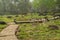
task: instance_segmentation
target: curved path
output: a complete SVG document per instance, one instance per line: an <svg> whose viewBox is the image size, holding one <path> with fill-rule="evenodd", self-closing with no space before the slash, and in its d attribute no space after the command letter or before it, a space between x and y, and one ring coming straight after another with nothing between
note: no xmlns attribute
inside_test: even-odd
<svg viewBox="0 0 60 40"><path fill-rule="evenodd" d="M18 40L16 36L15 35L16 30L18 27L18 25L14 24L10 24L7 28L3 29L1 33L0 34L0 40Z"/></svg>

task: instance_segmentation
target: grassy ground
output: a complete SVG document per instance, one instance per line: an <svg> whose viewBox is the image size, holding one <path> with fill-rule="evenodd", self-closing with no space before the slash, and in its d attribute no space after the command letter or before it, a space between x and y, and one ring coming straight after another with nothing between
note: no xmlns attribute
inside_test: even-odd
<svg viewBox="0 0 60 40"><path fill-rule="evenodd" d="M14 16L11 17L13 18L7 18L7 16L5 14L4 16L0 16L0 21L3 20L1 21L9 22L13 22Z"/></svg>
<svg viewBox="0 0 60 40"><path fill-rule="evenodd" d="M0 32L7 26L5 25L1 25L0 23Z"/></svg>
<svg viewBox="0 0 60 40"><path fill-rule="evenodd" d="M60 19L56 20L51 20L48 22L42 23L38 23L26 24L20 24L20 26L18 30L17 34L16 34L19 40L60 40L60 23ZM50 25L57 25L59 28L58 30L51 30L47 27ZM41 17L37 16L37 17L34 16L33 18L44 18L44 16L39 16ZM52 16L48 15L50 16L47 15L48 18L52 18ZM27 16L25 17L23 17L29 19L29 17ZM18 18L17 20L21 21L19 20L22 20ZM31 17L30 16L30 18L31 18ZM23 20L24 20L24 19L23 18Z"/></svg>
<svg viewBox="0 0 60 40"><path fill-rule="evenodd" d="M17 34L16 34L19 40L60 40L60 23L60 19L56 20L50 20L49 22L39 23L34 23L30 24L32 23L26 24L27 23L23 24L19 24L20 26L18 30ZM38 18L44 18L46 16L38 16L37 14L33 15L35 14L31 15L29 14L25 16L19 15L18 17L12 16L12 18L7 18L7 16L0 16L0 20L7 22L13 22L15 18L16 20L17 21L26 21L30 19L36 18L40 19ZM59 28L58 30L51 30L47 27L50 25L57 25ZM1 25L0 23L0 30L1 30L7 26L5 25ZM49 18L52 18L54 16L49 15L45 15Z"/></svg>
<svg viewBox="0 0 60 40"><path fill-rule="evenodd" d="M13 18L7 18L7 16L0 16L0 21L3 21L7 23L10 22L14 21L13 20ZM6 24L0 24L0 32L8 25Z"/></svg>
<svg viewBox="0 0 60 40"><path fill-rule="evenodd" d="M31 14L33 15L30 14L25 15L27 16L19 15L19 17L15 17L16 19L16 21L26 21L32 19L40 19L45 17L52 18L54 16L48 15L44 16L40 16L37 14Z"/></svg>

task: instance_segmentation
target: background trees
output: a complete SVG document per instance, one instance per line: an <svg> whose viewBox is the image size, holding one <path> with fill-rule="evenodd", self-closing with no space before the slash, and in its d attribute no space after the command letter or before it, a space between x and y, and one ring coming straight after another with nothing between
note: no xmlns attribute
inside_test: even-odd
<svg viewBox="0 0 60 40"><path fill-rule="evenodd" d="M41 13L49 12L55 7L56 3L54 0L34 0L33 5L33 7Z"/></svg>
<svg viewBox="0 0 60 40"><path fill-rule="evenodd" d="M29 0L0 0L0 11L6 13L4 12L14 13L12 14L19 13L25 13L29 12L29 7L30 9L29 5L30 7Z"/></svg>
<svg viewBox="0 0 60 40"><path fill-rule="evenodd" d="M56 6L57 4L56 8L60 13L60 0L56 0Z"/></svg>
<svg viewBox="0 0 60 40"><path fill-rule="evenodd" d="M46 14L48 12L52 12L58 10L56 11L60 11L60 0L33 0L33 2L29 0L0 0L0 14L5 14L3 13L8 14L26 14L30 12L32 12L42 14Z"/></svg>

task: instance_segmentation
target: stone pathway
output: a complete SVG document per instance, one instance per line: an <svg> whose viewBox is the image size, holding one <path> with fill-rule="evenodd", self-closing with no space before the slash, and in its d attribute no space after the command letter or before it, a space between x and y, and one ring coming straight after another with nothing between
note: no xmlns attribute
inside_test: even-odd
<svg viewBox="0 0 60 40"><path fill-rule="evenodd" d="M0 34L0 40L18 40L16 36L15 37L15 32L18 27L18 25L14 24L12 24L7 27L8 28L3 29L1 33Z"/></svg>

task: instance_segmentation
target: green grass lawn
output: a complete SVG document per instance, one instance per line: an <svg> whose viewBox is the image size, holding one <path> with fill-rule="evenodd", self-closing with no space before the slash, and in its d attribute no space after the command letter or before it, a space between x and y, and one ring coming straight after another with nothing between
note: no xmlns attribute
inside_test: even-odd
<svg viewBox="0 0 60 40"><path fill-rule="evenodd" d="M20 24L20 26L18 30L17 34L16 34L19 40L60 40L60 19L56 20L52 20L48 22L43 23L39 23L27 24ZM57 25L59 28L59 30L51 30L47 27L50 25Z"/></svg>

